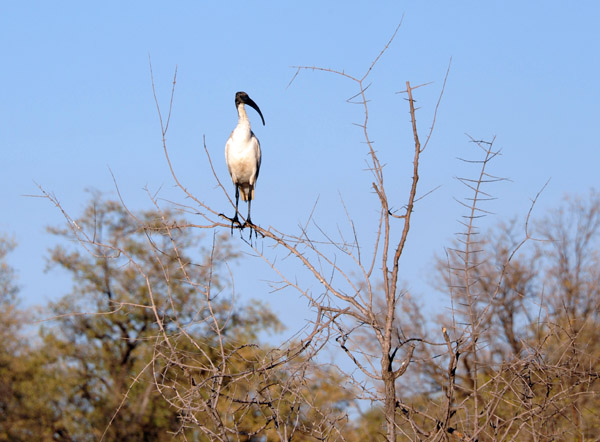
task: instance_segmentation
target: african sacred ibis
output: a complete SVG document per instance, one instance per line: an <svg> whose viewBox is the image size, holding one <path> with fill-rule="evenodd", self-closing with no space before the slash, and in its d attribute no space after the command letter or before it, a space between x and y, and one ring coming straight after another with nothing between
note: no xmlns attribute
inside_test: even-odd
<svg viewBox="0 0 600 442"><path fill-rule="evenodd" d="M226 144L225 151L225 156L228 169L235 187L236 211L235 215L232 219L232 232L235 222L242 228L253 225L250 217L251 202L254 197L254 191L261 164L261 153L260 144L253 132L244 105L249 105L258 112L265 126L264 118L257 104L250 98L246 92L237 92L235 96L235 104L238 114L238 124L232 132ZM245 223L241 227L238 216L238 206L240 191L242 199L248 202L248 215Z"/></svg>

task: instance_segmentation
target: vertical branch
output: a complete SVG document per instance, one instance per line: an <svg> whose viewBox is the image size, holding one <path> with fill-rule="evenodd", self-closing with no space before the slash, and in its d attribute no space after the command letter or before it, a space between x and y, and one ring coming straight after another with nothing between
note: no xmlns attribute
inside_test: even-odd
<svg viewBox="0 0 600 442"><path fill-rule="evenodd" d="M393 257L391 275L389 275L387 260L387 250L390 243L390 218L389 209L386 202L382 199L385 206L385 234L383 260L383 266L386 296L386 316L384 334L382 345L382 375L385 386L385 412L388 430L387 435L389 441L396 441L395 411L396 405L396 379L399 377L394 374L393 361L397 349L392 351L393 328L396 317L397 286L399 273L399 260L404 249L410 228L410 222L416 196L419 173L419 161L421 149L416 122L416 117L412 89L408 80L406 83L414 141L413 176L405 212L403 216L403 227L401 236ZM409 359L405 365L408 366Z"/></svg>

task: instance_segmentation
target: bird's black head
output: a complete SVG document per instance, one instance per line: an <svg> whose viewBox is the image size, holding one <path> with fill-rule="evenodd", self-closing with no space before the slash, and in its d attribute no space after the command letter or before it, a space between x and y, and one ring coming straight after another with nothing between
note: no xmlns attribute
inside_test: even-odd
<svg viewBox="0 0 600 442"><path fill-rule="evenodd" d="M260 110L257 104L250 98L246 92L240 91L241 92L237 92L235 97L235 101L236 109L239 105L244 104L246 104L250 106L256 110L259 114L262 120L263 124L264 125L265 125L265 121L261 111Z"/></svg>

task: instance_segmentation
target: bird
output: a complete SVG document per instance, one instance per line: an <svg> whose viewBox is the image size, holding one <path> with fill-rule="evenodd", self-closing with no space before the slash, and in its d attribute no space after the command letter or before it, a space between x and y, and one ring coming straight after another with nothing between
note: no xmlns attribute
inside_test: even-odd
<svg viewBox="0 0 600 442"><path fill-rule="evenodd" d="M256 110L262 119L263 127L266 123L259 107L249 96L246 92L240 91L235 94L235 104L238 114L238 123L232 132L225 146L225 160L235 188L236 212L232 220L231 231L236 223L242 229L248 226L252 227L251 214L251 202L254 198L255 188L261 165L261 150L259 141L251 129L251 125L247 115L245 105L249 106ZM241 225L238 216L238 208L240 192L243 200L248 202L248 214L245 224Z"/></svg>

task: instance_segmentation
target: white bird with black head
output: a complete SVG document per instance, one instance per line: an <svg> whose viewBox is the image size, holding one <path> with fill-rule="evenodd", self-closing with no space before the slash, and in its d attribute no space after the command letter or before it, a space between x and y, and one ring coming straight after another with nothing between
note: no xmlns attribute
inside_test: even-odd
<svg viewBox="0 0 600 442"><path fill-rule="evenodd" d="M254 198L254 191L261 164L261 153L260 144L253 132L246 112L245 105L251 106L257 111L265 125L264 117L257 104L250 98L246 92L237 92L235 96L235 104L238 114L238 124L232 132L226 144L225 151L226 164L235 187L236 212L232 220L232 228L237 223L240 228L253 225L251 219L251 202ZM243 200L248 202L248 214L245 224L241 225L238 216L238 207L240 192Z"/></svg>

